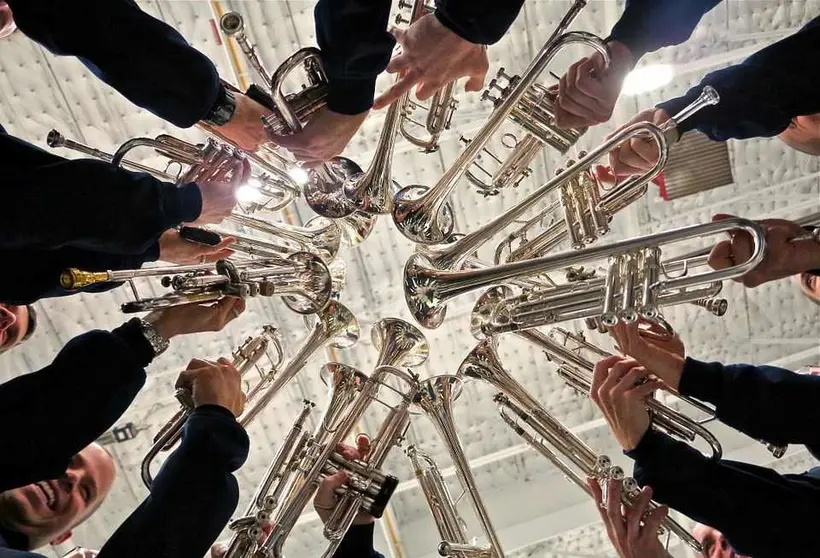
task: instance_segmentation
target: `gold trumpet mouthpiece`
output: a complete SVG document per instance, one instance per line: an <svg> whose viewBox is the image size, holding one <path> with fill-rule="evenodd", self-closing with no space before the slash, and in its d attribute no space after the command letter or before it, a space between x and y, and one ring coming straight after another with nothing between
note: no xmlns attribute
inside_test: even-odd
<svg viewBox="0 0 820 558"><path fill-rule="evenodd" d="M105 282L110 278L108 272L93 272L85 271L74 268L69 268L61 273L60 278L60 284L63 289L78 289L98 283Z"/></svg>

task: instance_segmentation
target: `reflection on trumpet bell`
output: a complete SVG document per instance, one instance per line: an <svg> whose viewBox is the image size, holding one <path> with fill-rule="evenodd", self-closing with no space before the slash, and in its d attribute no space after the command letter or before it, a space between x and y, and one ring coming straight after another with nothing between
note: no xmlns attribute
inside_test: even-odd
<svg viewBox="0 0 820 558"><path fill-rule="evenodd" d="M429 355L429 345L424 335L413 325L403 320L396 318L383 318L374 324L371 331L371 335L374 346L378 349L379 355L376 366L386 365L403 368L410 368L419 366L425 362Z"/></svg>
<svg viewBox="0 0 820 558"><path fill-rule="evenodd" d="M284 353L281 336L275 326L265 324L259 336L249 337L232 352L232 364L237 370L247 386L245 393L248 403L252 402L257 386L264 384L276 371L281 364ZM193 396L188 390L178 389L175 396L182 407L158 432L153 439L152 445L144 457L141 466L141 477L146 487L150 490L153 480L151 469L153 461L161 451L169 451L179 440L186 420L194 410ZM257 372L258 378L255 382L247 380L246 376L251 369ZM261 366L262 357L267 357L267 366Z"/></svg>
<svg viewBox="0 0 820 558"><path fill-rule="evenodd" d="M356 204L345 195L345 186L348 182L363 174L361 167L351 160L343 157L336 157L308 172L309 178L303 189L305 200L314 212L322 216L333 219L340 219L348 216L357 210Z"/></svg>
<svg viewBox="0 0 820 558"><path fill-rule="evenodd" d="M369 236L375 226L377 217L360 211L355 211L346 217L333 221L341 226L346 244L352 246L356 246Z"/></svg>

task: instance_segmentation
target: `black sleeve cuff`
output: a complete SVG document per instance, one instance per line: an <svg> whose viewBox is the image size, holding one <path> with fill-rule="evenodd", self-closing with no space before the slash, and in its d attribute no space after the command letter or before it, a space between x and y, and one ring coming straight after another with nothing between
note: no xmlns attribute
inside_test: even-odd
<svg viewBox="0 0 820 558"><path fill-rule="evenodd" d="M652 461L654 457L661 456L668 448L670 442L674 443L674 440L650 426L636 447L630 451L623 453L635 461Z"/></svg>
<svg viewBox="0 0 820 558"><path fill-rule="evenodd" d="M111 332L118 337L132 350L135 361L140 367L145 368L151 363L154 357L154 351L150 344L143 334L138 318L133 318L121 326Z"/></svg>
<svg viewBox="0 0 820 558"><path fill-rule="evenodd" d="M680 394L698 399L705 402L716 403L720 397L723 383L723 366L719 363L706 363L687 357L685 361L679 385Z"/></svg>
<svg viewBox="0 0 820 558"><path fill-rule="evenodd" d="M163 197L164 203L163 213L166 218L166 229L174 227L184 223L189 223L195 221L200 216L202 209L202 195L199 186L193 182L179 187L173 187L173 190L168 190Z"/></svg>
<svg viewBox="0 0 820 558"><path fill-rule="evenodd" d="M369 110L372 106L375 92L376 78L368 79L332 80L330 84L327 105L328 109L339 114L352 115L360 114Z"/></svg>
<svg viewBox="0 0 820 558"><path fill-rule="evenodd" d="M183 434L183 441L189 454L198 458L206 459L216 467L227 472L232 472L240 468L247 458L249 450L249 439L247 433L229 410L217 405L200 405L186 421Z"/></svg>
<svg viewBox="0 0 820 558"><path fill-rule="evenodd" d="M375 522L371 522L363 525L355 525L350 528L345 535L332 558L370 558L374 553L373 543Z"/></svg>

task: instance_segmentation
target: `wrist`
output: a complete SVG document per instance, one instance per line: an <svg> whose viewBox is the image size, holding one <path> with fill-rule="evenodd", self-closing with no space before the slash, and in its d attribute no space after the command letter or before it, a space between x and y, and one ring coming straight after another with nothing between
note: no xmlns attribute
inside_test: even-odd
<svg viewBox="0 0 820 558"><path fill-rule="evenodd" d="M219 88L216 99L209 112L203 120L207 124L217 127L223 126L229 123L234 117L237 110L237 104L234 96L221 82Z"/></svg>
<svg viewBox="0 0 820 558"><path fill-rule="evenodd" d="M610 56L612 67L624 77L635 67L637 61L629 47L620 41L612 39L606 42L607 50Z"/></svg>
<svg viewBox="0 0 820 558"><path fill-rule="evenodd" d="M165 339L168 340L180 334L180 332L173 319L169 317L167 313L163 311L154 311L145 317L144 321L151 325L156 332Z"/></svg>

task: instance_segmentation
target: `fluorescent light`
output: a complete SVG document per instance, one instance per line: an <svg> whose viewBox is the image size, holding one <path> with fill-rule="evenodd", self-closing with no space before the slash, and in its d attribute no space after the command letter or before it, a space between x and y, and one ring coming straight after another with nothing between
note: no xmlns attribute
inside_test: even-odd
<svg viewBox="0 0 820 558"><path fill-rule="evenodd" d="M639 68L629 73L624 82L622 93L628 95L636 95L657 89L669 83L674 76L674 69L671 65L661 64L656 64Z"/></svg>
<svg viewBox="0 0 820 558"><path fill-rule="evenodd" d="M298 185L302 185L307 184L309 177L307 171L303 168L298 166L294 166L288 170L288 174L294 182Z"/></svg>

